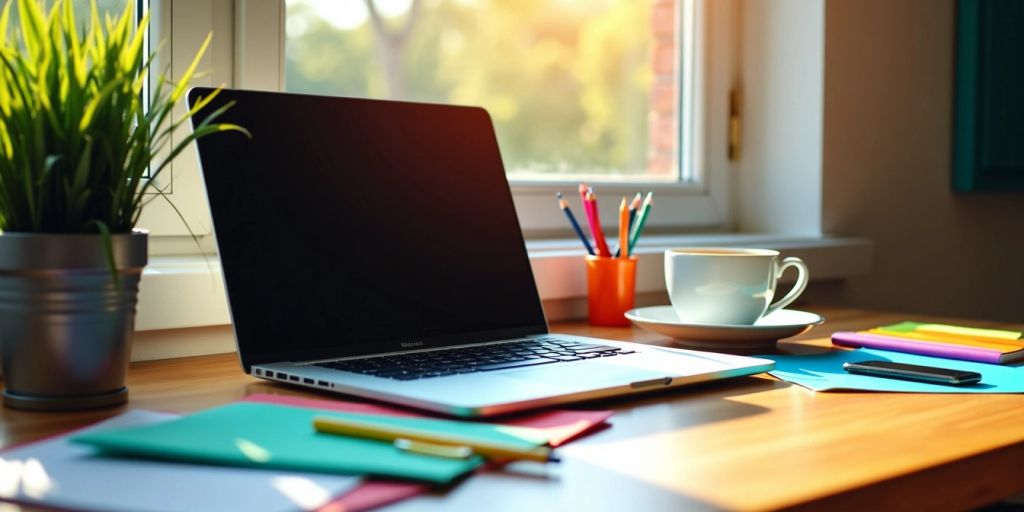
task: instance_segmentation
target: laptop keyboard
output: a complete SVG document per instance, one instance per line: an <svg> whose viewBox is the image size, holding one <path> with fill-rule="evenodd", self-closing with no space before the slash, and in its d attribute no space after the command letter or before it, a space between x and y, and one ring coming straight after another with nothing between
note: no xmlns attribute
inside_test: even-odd
<svg viewBox="0 0 1024 512"><path fill-rule="evenodd" d="M349 360L318 363L314 366L399 380L412 380L468 373L492 371L631 354L635 352L611 346L550 338L533 339L476 346Z"/></svg>

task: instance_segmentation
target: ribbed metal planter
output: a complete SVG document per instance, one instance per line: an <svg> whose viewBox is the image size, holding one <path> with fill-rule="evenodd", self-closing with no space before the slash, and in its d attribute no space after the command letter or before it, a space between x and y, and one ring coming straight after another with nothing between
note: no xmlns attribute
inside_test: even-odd
<svg viewBox="0 0 1024 512"><path fill-rule="evenodd" d="M12 408L39 410L64 410L94 408L122 404L128 399L125 377L129 360L139 282L147 259L147 232L138 230L130 234L112 235L113 249L122 290L117 290L112 279L104 243L100 235L70 234L0 233L0 355L5 388L3 394L5 405Z"/></svg>

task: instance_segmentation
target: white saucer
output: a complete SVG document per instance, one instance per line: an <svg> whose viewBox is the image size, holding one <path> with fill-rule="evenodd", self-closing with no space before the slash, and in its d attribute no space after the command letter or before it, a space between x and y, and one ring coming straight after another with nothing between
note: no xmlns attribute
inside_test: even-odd
<svg viewBox="0 0 1024 512"><path fill-rule="evenodd" d="M782 309L765 316L752 325L695 324L681 322L671 305L631 309L624 315L640 327L675 339L677 344L688 347L707 350L754 349L772 349L777 340L799 335L824 322L824 318L816 314L802 311Z"/></svg>

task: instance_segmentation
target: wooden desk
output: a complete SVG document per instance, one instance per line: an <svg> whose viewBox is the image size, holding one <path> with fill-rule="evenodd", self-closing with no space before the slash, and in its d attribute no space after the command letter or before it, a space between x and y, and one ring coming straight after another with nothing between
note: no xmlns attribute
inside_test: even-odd
<svg viewBox="0 0 1024 512"><path fill-rule="evenodd" d="M394 505L387 510L645 510L810 508L815 509L963 509L989 503L1024 489L1024 395L941 395L850 393L815 393L762 375L641 397L604 401L594 406L616 410L611 427L561 449L563 464L543 467L527 463L512 465L507 472L476 475L452 487ZM233 354L133 364L129 377L132 397L128 407L188 412L229 402L252 392L316 395L243 376ZM52 434L108 417L125 408L79 413L31 413L2 409L0 437L4 446ZM828 333L892 323L911 317L937 321L943 319L842 309L807 308L823 314L829 321L788 346L791 351L826 344ZM656 344L669 344L668 340L642 330L594 328L581 324L558 324L553 330ZM959 321L979 326L1008 327L1004 324Z"/></svg>

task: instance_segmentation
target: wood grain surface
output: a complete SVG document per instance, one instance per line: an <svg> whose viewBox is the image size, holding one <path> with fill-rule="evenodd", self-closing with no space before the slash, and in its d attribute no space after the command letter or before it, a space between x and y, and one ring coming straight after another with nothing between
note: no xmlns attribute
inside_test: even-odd
<svg viewBox="0 0 1024 512"><path fill-rule="evenodd" d="M787 508L832 510L897 509L964 509L989 503L1024 489L1024 395L960 395L836 392L817 393L761 375L636 397L614 399L585 405L616 410L611 427L560 449L564 462L558 465L512 464L503 471L479 474L424 496L390 506L388 510L697 510L707 509L760 510ZM98 411L66 413L35 413L3 409L0 418L0 444L8 446L83 426L135 407L185 413L223 404L257 392L324 397L329 396L261 381L242 374L235 354L220 355L136 363L129 372L130 402L126 406ZM823 351L832 331L860 329L910 319L1020 329L1020 325L845 309L803 307L826 316L826 324L779 346L785 352ZM554 324L553 331L671 346L670 340L636 328L594 328L581 323Z"/></svg>

